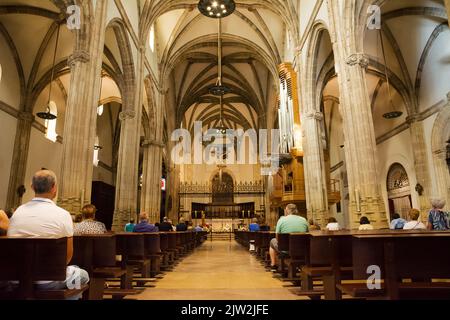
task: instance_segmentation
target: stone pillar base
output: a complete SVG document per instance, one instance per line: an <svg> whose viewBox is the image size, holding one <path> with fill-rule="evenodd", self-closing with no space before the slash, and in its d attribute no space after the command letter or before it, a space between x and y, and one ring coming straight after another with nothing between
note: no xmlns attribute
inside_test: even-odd
<svg viewBox="0 0 450 320"><path fill-rule="evenodd" d="M360 212L358 212L357 204L355 200L351 201L349 206L350 214L350 229L357 229L359 226L359 221L362 216L368 217L371 223L375 229L389 228L389 222L386 216L386 213L383 201L380 197L375 198L369 197L360 201Z"/></svg>
<svg viewBox="0 0 450 320"><path fill-rule="evenodd" d="M112 231L117 232L121 232L123 231L126 224L129 223L130 219L133 218L136 220L136 214L132 213L131 210L115 210L114 215L112 227Z"/></svg>

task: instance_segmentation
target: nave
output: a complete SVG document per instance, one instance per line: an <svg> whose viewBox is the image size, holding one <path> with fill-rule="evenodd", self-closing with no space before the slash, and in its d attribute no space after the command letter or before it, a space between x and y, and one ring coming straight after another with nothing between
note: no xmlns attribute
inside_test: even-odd
<svg viewBox="0 0 450 320"><path fill-rule="evenodd" d="M301 297L294 295L287 287L283 287L283 282L273 277L256 258L235 241L208 241L183 260L170 272L164 275L162 279L158 280L153 283L155 287L146 289L143 293L130 297L131 299L148 300L195 300L286 300L301 299Z"/></svg>

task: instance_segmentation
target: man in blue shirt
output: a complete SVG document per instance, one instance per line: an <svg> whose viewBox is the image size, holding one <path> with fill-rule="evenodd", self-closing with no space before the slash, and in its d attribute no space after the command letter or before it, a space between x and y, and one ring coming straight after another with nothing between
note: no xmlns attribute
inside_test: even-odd
<svg viewBox="0 0 450 320"><path fill-rule="evenodd" d="M257 218L253 218L252 221L252 222L249 226L249 231L251 232L255 232L260 231L260 228L258 222L257 224L258 220Z"/></svg>
<svg viewBox="0 0 450 320"><path fill-rule="evenodd" d="M157 227L154 225L149 223L148 220L148 215L146 212L142 212L140 215L139 220L140 222L134 227L133 232L138 233L144 233L157 232L159 231Z"/></svg>
<svg viewBox="0 0 450 320"><path fill-rule="evenodd" d="M393 219L390 224L390 229L393 230L403 229L403 227L406 223L407 222L405 219L401 218L399 214L397 213L396 212L393 216Z"/></svg>

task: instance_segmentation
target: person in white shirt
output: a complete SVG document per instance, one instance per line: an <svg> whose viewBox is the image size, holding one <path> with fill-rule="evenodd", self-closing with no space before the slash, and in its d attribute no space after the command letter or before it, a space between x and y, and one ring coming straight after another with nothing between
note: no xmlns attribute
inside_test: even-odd
<svg viewBox="0 0 450 320"><path fill-rule="evenodd" d="M339 231L340 229L340 227L337 221L334 217L332 217L328 219L328 223L326 227L326 230L331 231Z"/></svg>
<svg viewBox="0 0 450 320"><path fill-rule="evenodd" d="M411 209L409 212L409 217L411 220L405 224L403 228L404 230L421 229L426 229L426 227L423 223L419 221L420 213L420 211L416 209Z"/></svg>
<svg viewBox="0 0 450 320"><path fill-rule="evenodd" d="M73 224L71 216L69 212L59 207L52 201L56 196L57 192L56 175L52 172L48 170L40 170L32 177L32 188L35 193L35 198L17 209L11 219L7 234L9 237L28 238L62 238L67 237L67 265L71 261L73 254ZM78 284L83 285L89 282L89 274L84 270L74 266L67 266L67 279L63 282L55 281L47 281L37 283L38 288L44 290L55 290L67 288L67 283L72 287ZM76 300L82 297L75 297Z"/></svg>
<svg viewBox="0 0 450 320"><path fill-rule="evenodd" d="M360 225L358 229L359 230L371 230L375 229L373 227L370 223L370 220L366 217L364 216L360 218Z"/></svg>

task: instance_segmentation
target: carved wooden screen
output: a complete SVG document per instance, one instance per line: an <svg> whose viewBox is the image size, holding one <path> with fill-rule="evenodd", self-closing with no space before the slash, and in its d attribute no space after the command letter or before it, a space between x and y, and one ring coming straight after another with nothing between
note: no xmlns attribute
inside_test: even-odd
<svg viewBox="0 0 450 320"><path fill-rule="evenodd" d="M215 175L212 181L212 202L215 203L229 204L234 203L234 184L233 179L230 175L226 173L222 173L222 180L219 174Z"/></svg>

